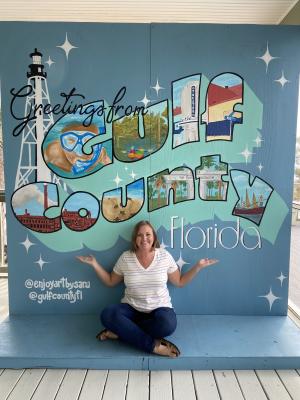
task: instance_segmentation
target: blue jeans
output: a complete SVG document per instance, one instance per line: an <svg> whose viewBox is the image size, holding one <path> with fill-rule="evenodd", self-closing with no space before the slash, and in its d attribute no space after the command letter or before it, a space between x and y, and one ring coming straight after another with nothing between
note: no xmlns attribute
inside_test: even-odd
<svg viewBox="0 0 300 400"><path fill-rule="evenodd" d="M107 306L102 312L100 318L104 327L118 335L121 340L140 349L150 353L153 352L155 344L155 340L170 335L175 331L177 324L176 315L173 308L163 307L158 308L149 313L144 313L138 311L128 304L123 303Z"/></svg>

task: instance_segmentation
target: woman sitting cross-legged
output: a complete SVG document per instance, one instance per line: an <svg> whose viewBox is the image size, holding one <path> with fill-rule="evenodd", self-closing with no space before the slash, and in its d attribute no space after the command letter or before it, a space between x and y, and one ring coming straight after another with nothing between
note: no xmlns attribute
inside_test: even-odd
<svg viewBox="0 0 300 400"><path fill-rule="evenodd" d="M91 265L99 277L105 285L112 287L123 281L125 285L125 293L121 303L108 306L101 312L101 320L105 329L97 335L99 340L114 339L119 339L138 348L147 352L172 357L178 357L180 352L176 345L165 339L175 331L177 323L176 315L172 306L167 284L168 280L177 287L182 287L192 280L200 270L218 261L214 259L200 259L187 273L181 274L172 256L164 249L160 248L156 233L149 221L141 221L135 226L132 236L132 249L123 253L118 260L111 273L107 272L97 261L94 256L76 256L81 262Z"/></svg>

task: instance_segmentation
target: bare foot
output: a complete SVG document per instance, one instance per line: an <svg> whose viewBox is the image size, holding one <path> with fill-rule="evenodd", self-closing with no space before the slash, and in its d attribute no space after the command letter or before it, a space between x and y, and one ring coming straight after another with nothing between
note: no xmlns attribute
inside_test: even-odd
<svg viewBox="0 0 300 400"><path fill-rule="evenodd" d="M179 356L180 354L180 352L176 345L164 339L160 339L162 340L157 340L155 346L153 350L153 353L164 356L169 356L167 357L175 358Z"/></svg>
<svg viewBox="0 0 300 400"><path fill-rule="evenodd" d="M114 333L113 332L108 330L109 329L105 329L103 330L97 334L96 338L99 340L103 341L108 339L112 339L113 340L118 339L118 336Z"/></svg>

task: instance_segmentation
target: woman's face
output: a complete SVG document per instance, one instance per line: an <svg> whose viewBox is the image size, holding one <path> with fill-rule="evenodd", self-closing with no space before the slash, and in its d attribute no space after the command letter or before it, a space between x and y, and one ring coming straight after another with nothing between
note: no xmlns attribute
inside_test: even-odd
<svg viewBox="0 0 300 400"><path fill-rule="evenodd" d="M154 237L152 229L149 225L142 225L139 229L137 234L136 241L136 245L138 249L143 250L149 251L152 250L152 246L154 241Z"/></svg>
<svg viewBox="0 0 300 400"><path fill-rule="evenodd" d="M60 138L61 144L64 151L65 155L69 162L73 165L78 161L86 161L91 160L93 156L93 151L90 155L83 152L83 148L84 144L97 135L93 132L85 131L70 131L62 134Z"/></svg>

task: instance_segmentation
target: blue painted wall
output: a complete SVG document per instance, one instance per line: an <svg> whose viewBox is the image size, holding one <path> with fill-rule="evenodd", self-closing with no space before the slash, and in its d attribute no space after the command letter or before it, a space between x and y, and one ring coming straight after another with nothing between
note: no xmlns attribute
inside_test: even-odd
<svg viewBox="0 0 300 400"><path fill-rule="evenodd" d="M123 288L110 289L103 286L91 269L75 260L76 255L93 253L109 271L121 252L129 247L132 228L140 219L149 219L158 230L159 238L185 271L199 258L214 257L221 261L202 272L184 289L170 288L175 310L182 314L284 315L287 311L289 262L290 228L299 69L299 27L160 24L0 23L1 58L1 94L4 138L8 233L10 312L14 314L33 313L77 313L98 312L106 304L119 301ZM25 185L16 181L21 156L22 138L30 124L17 135L16 127L23 121L26 100L25 89L31 56L35 48L41 53L51 106L64 103L61 93L69 93L73 88L84 97L74 97L72 102L84 104L102 102L107 107L105 116L95 116L90 127L94 124L99 128L98 143L108 140L106 149L111 163L103 163L79 173L72 170L67 172L48 162L47 166L61 176L56 188L48 184L49 206L55 206L46 212L45 217L58 219L61 229L51 233L36 232L16 218L27 211L34 215L34 204L43 205L43 186L33 177ZM145 133L148 148L141 139L133 150L137 153L142 146L143 155L140 159L128 157L133 143L120 143L115 130L114 151L112 147L113 124L108 119L110 107L122 86L127 89L118 105L142 107L144 98L151 100L145 111L159 113L168 133L164 143L159 141L156 124L151 122L151 133ZM130 194L138 200L143 196L143 203L139 212L127 220L127 210L119 220L112 222L105 217L104 193L122 187L125 207L125 186L143 178L144 190L137 186ZM73 210L91 206L93 218L98 213L95 224L85 231L71 230L60 218L68 198L77 200L66 204ZM36 150L47 157L47 146L59 138L69 127L83 122L83 118L58 113L52 117L55 126L46 128L44 144ZM168 169L164 176L175 170L193 178L193 193L188 195L185 185L171 174L158 189L149 177ZM220 198L209 196L209 186L201 186L206 179L211 182L216 179L219 163L224 163L226 170L221 179L224 197ZM228 133L228 123L212 118L214 110L231 99L237 99L231 113L223 113L223 121L236 117L232 131ZM263 208L254 218L246 205L245 184L252 203L254 191L258 204L260 195ZM194 123L192 143L181 133L179 143L174 123L181 127ZM214 125L227 127L223 136L210 141L205 133ZM168 206L166 190L168 179L170 184L177 179L177 202L173 205L173 193L171 189ZM186 110L186 99L193 97L195 115L191 117ZM62 48L66 35L73 47L68 54ZM100 150L93 138L88 152ZM212 155L214 164L205 169L204 164ZM222 98L227 89L231 90L232 97ZM143 138L143 117L138 123ZM188 97L183 90L190 81ZM114 120L124 116L121 108ZM234 98L235 86L240 86L238 93ZM161 88L155 89L157 81ZM163 114L167 103L168 111Z"/></svg>

